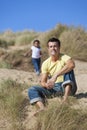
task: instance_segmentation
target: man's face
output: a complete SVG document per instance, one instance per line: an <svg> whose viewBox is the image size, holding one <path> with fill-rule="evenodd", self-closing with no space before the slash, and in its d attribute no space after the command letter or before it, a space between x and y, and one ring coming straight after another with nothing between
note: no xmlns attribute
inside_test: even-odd
<svg viewBox="0 0 87 130"><path fill-rule="evenodd" d="M59 55L60 51L60 48L56 42L49 42L48 45L48 50L50 55L53 56Z"/></svg>

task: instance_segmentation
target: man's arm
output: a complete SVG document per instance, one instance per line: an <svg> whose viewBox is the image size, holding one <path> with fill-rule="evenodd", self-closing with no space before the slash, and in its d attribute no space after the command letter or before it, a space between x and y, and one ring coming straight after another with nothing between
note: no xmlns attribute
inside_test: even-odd
<svg viewBox="0 0 87 130"><path fill-rule="evenodd" d="M74 70L75 65L74 61L71 59L69 59L66 63L64 67L55 75L58 76L59 76L71 71L73 68Z"/></svg>
<svg viewBox="0 0 87 130"><path fill-rule="evenodd" d="M51 83L54 82L56 81L57 77L71 71L73 68L74 70L75 65L74 61L71 59L69 59L66 63L64 67L53 76L50 80ZM51 82L51 81L52 81L53 82Z"/></svg>
<svg viewBox="0 0 87 130"><path fill-rule="evenodd" d="M44 87L46 87L47 79L47 74L41 74L41 85Z"/></svg>
<svg viewBox="0 0 87 130"><path fill-rule="evenodd" d="M41 75L41 83L42 87L44 87L48 89L51 89L53 87L54 83L52 84L51 82L51 85L49 81L48 83L48 74L45 73Z"/></svg>

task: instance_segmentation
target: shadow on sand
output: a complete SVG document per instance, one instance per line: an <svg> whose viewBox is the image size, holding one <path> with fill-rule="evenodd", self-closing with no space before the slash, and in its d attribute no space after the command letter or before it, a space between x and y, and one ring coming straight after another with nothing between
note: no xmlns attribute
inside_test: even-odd
<svg viewBox="0 0 87 130"><path fill-rule="evenodd" d="M84 98L87 98L87 92L83 93L79 93L74 96L78 99Z"/></svg>

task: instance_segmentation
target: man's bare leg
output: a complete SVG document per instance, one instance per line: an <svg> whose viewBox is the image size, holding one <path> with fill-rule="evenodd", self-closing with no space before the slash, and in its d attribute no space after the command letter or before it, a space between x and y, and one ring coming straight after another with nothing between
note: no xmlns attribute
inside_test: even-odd
<svg viewBox="0 0 87 130"><path fill-rule="evenodd" d="M42 101L37 101L36 104L39 108L41 110L45 108L45 107Z"/></svg>
<svg viewBox="0 0 87 130"><path fill-rule="evenodd" d="M67 86L66 84L65 91L63 98L63 102L67 101L68 96L70 95L71 89L71 85L68 84Z"/></svg>
<svg viewBox="0 0 87 130"><path fill-rule="evenodd" d="M45 106L44 106L43 102L39 101L35 103L37 104L35 105L37 105L39 109L33 114L35 116L40 112L45 110Z"/></svg>

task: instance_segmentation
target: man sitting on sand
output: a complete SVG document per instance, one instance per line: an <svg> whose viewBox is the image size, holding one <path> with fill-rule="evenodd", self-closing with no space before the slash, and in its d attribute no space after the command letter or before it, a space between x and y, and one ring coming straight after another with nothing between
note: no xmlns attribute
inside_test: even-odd
<svg viewBox="0 0 87 130"><path fill-rule="evenodd" d="M66 102L69 95L74 95L77 89L76 81L75 80L74 72L73 70L75 66L75 64L71 57L67 55L60 53L60 49L61 45L60 40L54 37L50 39L49 39L47 43L47 46L49 54L50 55L48 59L43 62L41 69L41 86L33 86L28 90L28 94L30 101L31 104L36 104L39 108L39 110L43 110L45 108L44 101L45 97L49 97L53 95L58 95L58 93L63 95L63 99L62 102Z"/></svg>

